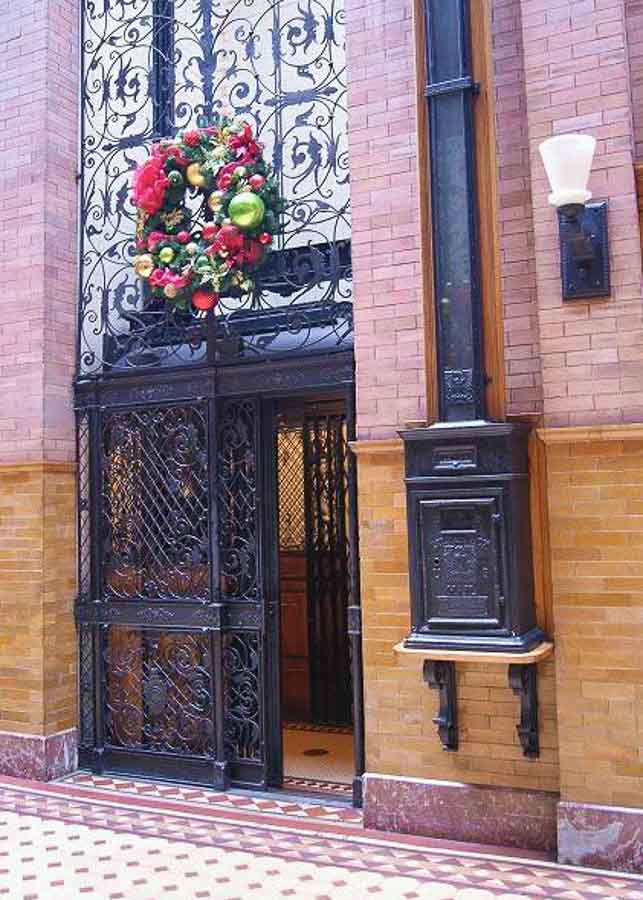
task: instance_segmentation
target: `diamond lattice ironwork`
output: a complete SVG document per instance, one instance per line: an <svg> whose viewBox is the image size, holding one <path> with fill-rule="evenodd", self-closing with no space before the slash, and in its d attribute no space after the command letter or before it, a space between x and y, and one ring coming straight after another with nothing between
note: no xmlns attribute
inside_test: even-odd
<svg viewBox="0 0 643 900"><path fill-rule="evenodd" d="M195 599L206 600L209 596L209 501L207 451L207 413L204 404L125 411L114 411L104 415L102 435L102 489L103 589L105 599L141 599L158 600Z"/></svg>
<svg viewBox="0 0 643 900"><path fill-rule="evenodd" d="M306 544L306 533L304 499L304 447L301 427L282 426L278 433L277 450L279 506L279 548L284 551L304 551Z"/></svg>

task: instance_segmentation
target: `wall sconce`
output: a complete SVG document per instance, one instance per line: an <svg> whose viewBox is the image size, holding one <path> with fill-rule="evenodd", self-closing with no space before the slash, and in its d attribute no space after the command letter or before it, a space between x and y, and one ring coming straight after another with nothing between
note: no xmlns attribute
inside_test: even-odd
<svg viewBox="0 0 643 900"><path fill-rule="evenodd" d="M587 186L597 141L591 135L567 134L553 137L540 144L539 149L551 187L549 203L557 209L559 222L562 292L564 300L581 299L610 296L610 274L607 217L607 202L589 204L592 195Z"/></svg>

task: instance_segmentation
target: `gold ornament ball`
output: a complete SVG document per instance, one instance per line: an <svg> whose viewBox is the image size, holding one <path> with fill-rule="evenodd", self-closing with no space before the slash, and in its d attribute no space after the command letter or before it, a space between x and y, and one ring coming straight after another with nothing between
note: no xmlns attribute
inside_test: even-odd
<svg viewBox="0 0 643 900"><path fill-rule="evenodd" d="M172 284L169 284L164 287L164 295L169 299L173 299L178 295L178 290L176 286Z"/></svg>
<svg viewBox="0 0 643 900"><path fill-rule="evenodd" d="M207 202L210 210L214 212L218 211L222 204L222 195L218 192L213 192L209 197Z"/></svg>
<svg viewBox="0 0 643 900"><path fill-rule="evenodd" d="M195 187L202 187L205 183L206 179L202 172L201 167L199 163L192 163L187 166L186 173L186 178L189 184Z"/></svg>
<svg viewBox="0 0 643 900"><path fill-rule="evenodd" d="M265 213L265 206L263 200L257 194L247 191L235 195L230 202L229 209L229 214L232 221L236 226L244 230L253 230L257 228L263 220Z"/></svg>
<svg viewBox="0 0 643 900"><path fill-rule="evenodd" d="M186 245L185 250L186 248L186 253L190 256L194 256L198 252L199 248L197 244L193 242L191 242Z"/></svg>
<svg viewBox="0 0 643 900"><path fill-rule="evenodd" d="M151 255L147 254L143 254L134 258L134 268L137 275L142 278L148 278L154 269L154 261Z"/></svg>
<svg viewBox="0 0 643 900"><path fill-rule="evenodd" d="M167 264L171 263L174 258L174 250L170 247L166 247L161 250L159 254L159 258L162 262Z"/></svg>

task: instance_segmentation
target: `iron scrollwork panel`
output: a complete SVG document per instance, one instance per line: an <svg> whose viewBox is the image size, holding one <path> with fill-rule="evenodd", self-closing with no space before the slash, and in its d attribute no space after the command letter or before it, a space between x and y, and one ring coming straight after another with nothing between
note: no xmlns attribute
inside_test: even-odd
<svg viewBox="0 0 643 900"><path fill-rule="evenodd" d="M103 412L101 435L102 493L102 580L104 600L174 601L179 600L208 601L210 591L209 511L207 411L205 404L195 404Z"/></svg>
<svg viewBox="0 0 643 900"><path fill-rule="evenodd" d="M223 659L223 670L225 705L224 720L224 739L227 759L234 762L262 762L264 755L262 693L263 670L260 632L227 632L224 636Z"/></svg>
<svg viewBox="0 0 643 900"><path fill-rule="evenodd" d="M259 466L259 445L260 407L257 400L242 398L220 402L217 409L217 502L219 590L228 626L224 632L222 658L224 694L224 739L226 759L234 765L241 763L262 763L264 758L263 711L263 635L264 597L260 547L262 534L258 504L258 495L261 489ZM254 628L237 629L231 624L235 618L257 623Z"/></svg>
<svg viewBox="0 0 643 900"><path fill-rule="evenodd" d="M136 215L128 191L132 170L148 153L151 140L190 126L206 124L221 111L252 120L287 199L281 234L254 294L241 300L222 297L215 316L219 345L234 358L344 345L352 336L352 309L344 8L341 0L224 0L216 4L190 0L114 0L108 4L83 3L82 81L82 244L80 286L79 369L84 374L98 374L105 370L199 363L205 360L208 330L203 321L148 301L132 271Z"/></svg>
<svg viewBox="0 0 643 900"><path fill-rule="evenodd" d="M110 748L138 750L212 758L215 753L212 700L213 679L209 636L203 632L169 632L153 629L137 629L124 626L109 626L104 653L105 684L104 697L105 745Z"/></svg>
<svg viewBox="0 0 643 900"><path fill-rule="evenodd" d="M218 534L220 591L222 600L229 602L247 601L256 603L261 601L258 562L257 453L258 405L255 400L224 401L220 404L217 417L218 436L217 461Z"/></svg>

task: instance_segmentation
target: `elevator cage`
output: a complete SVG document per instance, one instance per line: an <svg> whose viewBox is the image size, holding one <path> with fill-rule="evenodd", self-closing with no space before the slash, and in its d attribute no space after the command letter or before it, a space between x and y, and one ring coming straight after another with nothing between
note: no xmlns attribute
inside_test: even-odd
<svg viewBox="0 0 643 900"><path fill-rule="evenodd" d="M82 4L82 44L79 309L76 382L79 536L78 598L80 763L97 771L123 772L217 785L279 786L282 771L279 700L278 527L272 515L276 507L277 403L279 398L333 396L345 402L348 439L354 436L354 381L344 17L343 5L329 0L113 0ZM156 140L211 123L217 114L242 116L254 125L286 199L279 235L250 295L223 298L207 315L189 314L149 296L134 273L136 211L130 199L131 174ZM356 766L355 799L359 803L363 748L355 467L349 454L347 477L350 584L343 624L349 637ZM187 201L200 216L197 193Z"/></svg>

